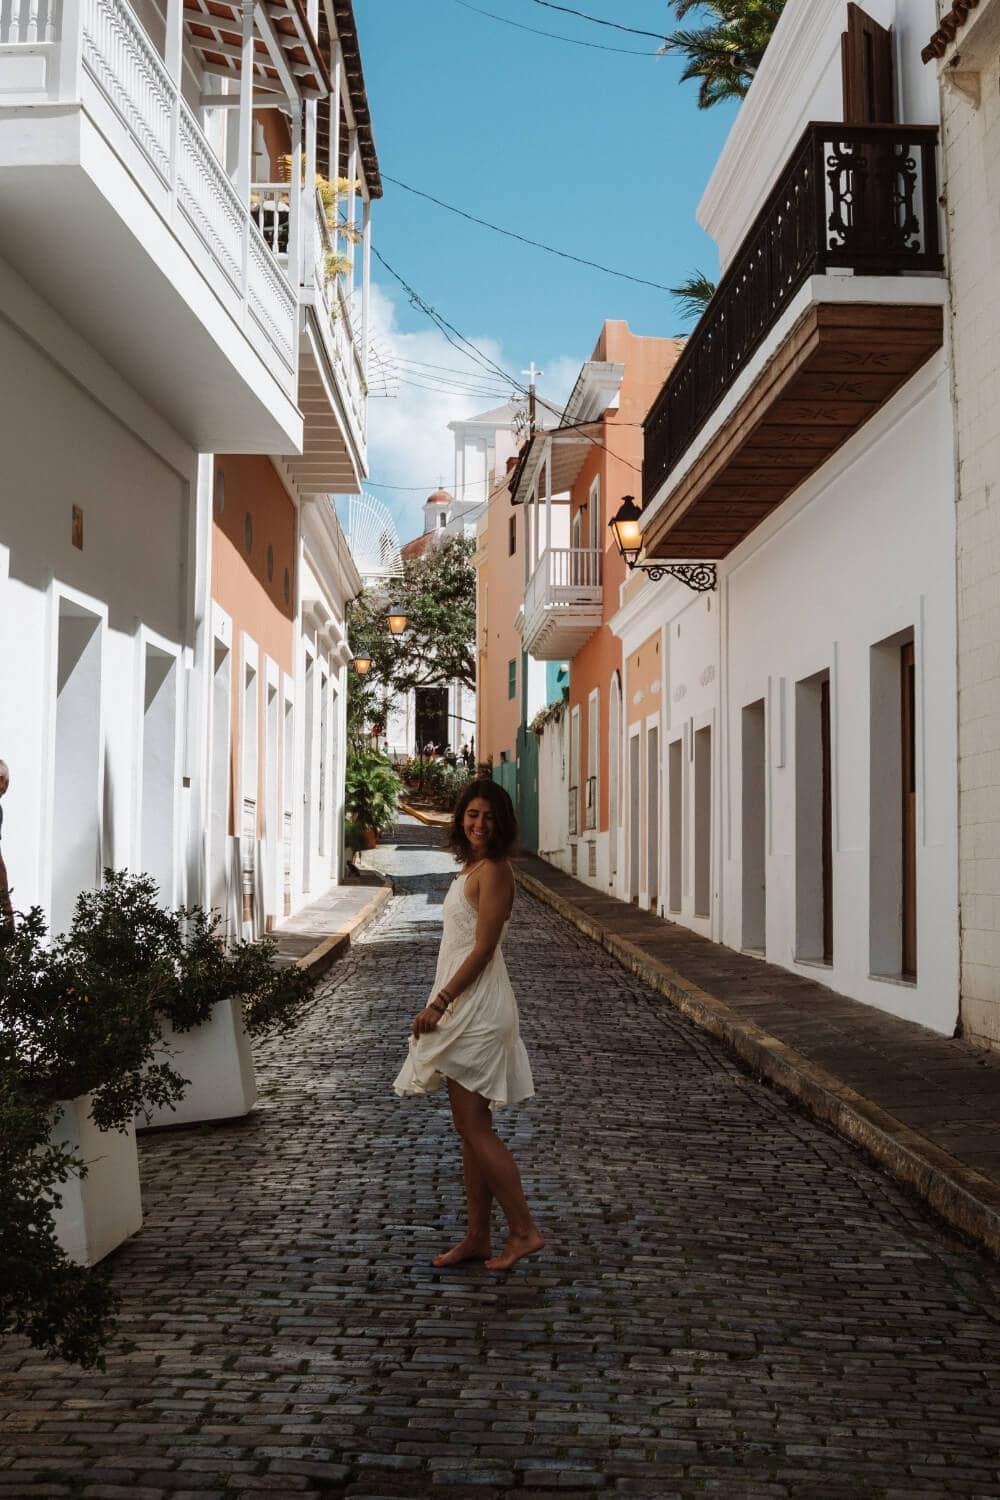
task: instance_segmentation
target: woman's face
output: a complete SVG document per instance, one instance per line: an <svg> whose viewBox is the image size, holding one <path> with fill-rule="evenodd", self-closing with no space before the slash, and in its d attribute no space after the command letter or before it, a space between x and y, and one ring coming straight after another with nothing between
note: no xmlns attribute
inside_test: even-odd
<svg viewBox="0 0 1000 1500"><path fill-rule="evenodd" d="M495 831L495 821L491 804L484 798L477 798L471 800L463 815L463 831L473 852L478 855L484 854L492 839Z"/></svg>

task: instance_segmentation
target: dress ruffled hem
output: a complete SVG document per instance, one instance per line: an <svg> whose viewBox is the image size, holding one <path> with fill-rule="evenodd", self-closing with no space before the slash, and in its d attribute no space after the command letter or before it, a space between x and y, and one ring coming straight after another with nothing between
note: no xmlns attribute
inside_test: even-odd
<svg viewBox="0 0 1000 1500"><path fill-rule="evenodd" d="M437 1090L448 1077L465 1088L486 1098L492 1107L502 1108L518 1105L534 1097L535 1090L526 1051L519 1040L517 1047L521 1055L508 1060L488 1081L474 1075L454 1059L448 1059L446 1072L434 1067L422 1073L416 1066L411 1050L392 1086L400 1097L425 1095Z"/></svg>

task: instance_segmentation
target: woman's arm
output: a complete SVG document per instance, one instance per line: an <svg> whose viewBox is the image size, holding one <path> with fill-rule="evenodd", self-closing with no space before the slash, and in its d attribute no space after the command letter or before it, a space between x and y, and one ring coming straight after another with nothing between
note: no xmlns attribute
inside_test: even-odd
<svg viewBox="0 0 1000 1500"><path fill-rule="evenodd" d="M461 994L484 970L499 944L504 925L510 913L514 892L513 874L508 864L484 860L478 866L478 892L476 937L472 949L429 1006L416 1017L413 1029L415 1036L435 1029L447 1006L455 1002Z"/></svg>

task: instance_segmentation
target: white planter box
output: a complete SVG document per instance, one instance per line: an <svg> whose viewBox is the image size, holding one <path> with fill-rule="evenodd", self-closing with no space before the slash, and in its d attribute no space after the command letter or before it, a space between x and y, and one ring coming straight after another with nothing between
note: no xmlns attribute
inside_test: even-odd
<svg viewBox="0 0 1000 1500"><path fill-rule="evenodd" d="M82 1265L93 1265L141 1228L142 1215L135 1131L131 1125L124 1131L101 1131L90 1116L90 1095L86 1095L59 1106L52 1129L52 1142L66 1146L89 1166L85 1177L74 1175L56 1187L62 1201L53 1214L57 1241L71 1260Z"/></svg>
<svg viewBox="0 0 1000 1500"><path fill-rule="evenodd" d="M163 1031L165 1050L157 1054L157 1061L165 1060L190 1082L190 1086L175 1108L164 1107L154 1111L147 1124L144 1114L137 1117L136 1126L139 1130L244 1116L251 1110L257 1098L255 1073L250 1043L243 1022L241 1001L233 1000L215 1005L210 1019L201 1026L179 1034L166 1025Z"/></svg>

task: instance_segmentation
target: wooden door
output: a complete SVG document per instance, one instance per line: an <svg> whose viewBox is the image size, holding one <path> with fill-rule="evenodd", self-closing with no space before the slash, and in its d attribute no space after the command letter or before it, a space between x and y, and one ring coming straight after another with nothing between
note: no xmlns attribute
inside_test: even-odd
<svg viewBox="0 0 1000 1500"><path fill-rule="evenodd" d="M833 962L833 891L832 868L832 769L831 746L830 685L828 678L821 683L820 716L822 770L822 824L821 837L822 849L823 961L829 963Z"/></svg>
<svg viewBox="0 0 1000 1500"><path fill-rule="evenodd" d="M915 979L917 970L916 832L915 722L915 661L914 646L912 642L901 647L900 657L901 669L900 702L901 707L902 803L902 975Z"/></svg>

